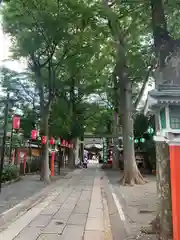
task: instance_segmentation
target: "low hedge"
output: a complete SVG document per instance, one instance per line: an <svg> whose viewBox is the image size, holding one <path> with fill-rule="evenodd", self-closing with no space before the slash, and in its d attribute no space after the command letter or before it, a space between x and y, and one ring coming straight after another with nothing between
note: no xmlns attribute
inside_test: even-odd
<svg viewBox="0 0 180 240"><path fill-rule="evenodd" d="M7 165L6 167L5 165L2 173L2 180L3 184L5 182L14 180L18 178L19 176L19 171L15 165Z"/></svg>

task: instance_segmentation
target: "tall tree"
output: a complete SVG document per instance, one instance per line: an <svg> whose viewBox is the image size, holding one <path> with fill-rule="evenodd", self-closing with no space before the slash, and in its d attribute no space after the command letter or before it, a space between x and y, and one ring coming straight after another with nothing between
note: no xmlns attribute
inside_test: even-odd
<svg viewBox="0 0 180 240"><path fill-rule="evenodd" d="M87 26L91 18L91 14L84 1L74 3L65 1L60 2L54 1L40 0L42 1L30 1L26 3L23 1L11 1L7 3L3 11L4 21L4 27L6 31L11 34L15 41L14 55L26 57L29 62L29 66L35 77L36 88L39 94L41 123L41 135L46 135L48 138L48 127L49 113L53 103L59 95L59 89L61 86L62 80L67 72L63 70L67 62L67 60L76 55L78 56L79 52L84 51L90 39L88 36L89 32L93 35L93 31ZM48 144L45 144L44 147L42 179L49 183L48 148ZM81 66L77 66L78 69ZM93 38L91 38L92 43Z"/></svg>
<svg viewBox="0 0 180 240"><path fill-rule="evenodd" d="M159 200L157 216L153 223L153 227L159 231L161 239L167 239L172 233L171 199L170 178L169 153L168 145L166 143L162 143L158 142L160 143L156 143L156 158L157 164L156 162L157 170L157 191ZM154 47L156 55L157 63L157 68L156 73L163 73L165 65L165 60L175 49L176 51L176 46L175 42L168 31L167 26L167 22L165 16L163 1L161 0L150 0L152 16L152 26L154 42ZM156 115L156 130L159 130L158 120ZM159 79L155 78L157 87Z"/></svg>
<svg viewBox="0 0 180 240"><path fill-rule="evenodd" d="M117 80L118 97L119 96L121 101L118 101L118 109L121 114L123 133L124 157L124 176L122 180L122 184L142 184L146 182L143 178L139 171L135 160L134 147L134 143L133 138L134 140L133 125L133 117L132 94L132 82L131 82L133 78L131 74L131 66L128 57L132 54L129 55L127 50L129 45L127 47L126 41L124 36L124 32L123 28L116 11L117 7L115 3L109 4L109 2L105 1L105 10L108 21L108 24L115 43L116 49L116 64L114 72L114 76ZM127 28L129 27L127 23Z"/></svg>

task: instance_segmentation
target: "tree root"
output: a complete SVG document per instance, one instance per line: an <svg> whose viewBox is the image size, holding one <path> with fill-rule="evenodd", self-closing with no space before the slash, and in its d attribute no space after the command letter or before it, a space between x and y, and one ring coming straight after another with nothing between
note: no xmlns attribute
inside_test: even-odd
<svg viewBox="0 0 180 240"><path fill-rule="evenodd" d="M157 234L157 232L153 230L152 225L146 225L148 226L143 226L141 229L141 233L146 234L150 234L148 235L153 234Z"/></svg>
<svg viewBox="0 0 180 240"><path fill-rule="evenodd" d="M145 226L141 228L141 232L147 234L154 234L159 235L160 231L160 219L158 215L155 217L156 218L152 220L148 226Z"/></svg>
<svg viewBox="0 0 180 240"><path fill-rule="evenodd" d="M137 173L136 171L133 175L126 173L128 174L124 174L124 175L120 180L120 184L124 185L128 185L132 186L137 185L142 185L148 182L141 174L138 170Z"/></svg>
<svg viewBox="0 0 180 240"><path fill-rule="evenodd" d="M152 220L150 224L151 224L152 228L152 231L156 233L159 233L160 231L160 218L158 214L155 218L155 219Z"/></svg>

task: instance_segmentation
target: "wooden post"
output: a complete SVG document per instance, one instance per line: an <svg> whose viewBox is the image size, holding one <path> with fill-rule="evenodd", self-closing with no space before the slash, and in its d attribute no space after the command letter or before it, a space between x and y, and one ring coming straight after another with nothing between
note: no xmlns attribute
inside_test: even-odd
<svg viewBox="0 0 180 240"><path fill-rule="evenodd" d="M55 152L52 152L51 155L51 176L54 176L54 164L55 156Z"/></svg>
<svg viewBox="0 0 180 240"><path fill-rule="evenodd" d="M19 167L20 163L20 153L21 153L19 149L17 149L17 164Z"/></svg>
<svg viewBox="0 0 180 240"><path fill-rule="evenodd" d="M14 151L13 149L12 160L11 164L13 164L14 166L15 160L15 149Z"/></svg>
<svg viewBox="0 0 180 240"><path fill-rule="evenodd" d="M24 152L24 176L26 172L26 163L27 157L27 153Z"/></svg>

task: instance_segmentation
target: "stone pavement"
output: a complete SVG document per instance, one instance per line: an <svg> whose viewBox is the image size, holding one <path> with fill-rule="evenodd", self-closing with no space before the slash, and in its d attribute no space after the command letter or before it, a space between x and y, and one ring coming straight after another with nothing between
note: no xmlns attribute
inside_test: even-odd
<svg viewBox="0 0 180 240"><path fill-rule="evenodd" d="M44 182L40 181L39 180L39 175L35 175L30 175L22 176L20 181L13 183L9 185L5 185L2 189L2 191L0 195L0 214L4 212L18 204L22 201L32 196L36 193L40 192L41 190L47 186ZM64 170L61 170L61 176L56 176L59 178L64 177L68 172Z"/></svg>
<svg viewBox="0 0 180 240"><path fill-rule="evenodd" d="M39 181L39 176L37 175L29 175L21 177L23 179L19 181L3 187L0 196L0 213L2 213L7 210L13 207L17 204L18 204L22 201L31 196L37 192L38 192L46 186L43 181Z"/></svg>
<svg viewBox="0 0 180 240"><path fill-rule="evenodd" d="M108 210L107 202L102 193L101 176L95 166L90 168L89 170L81 169L76 170L72 178L63 182L57 181L56 187L49 191L47 197L27 211L19 217L5 229L0 234L0 239L11 240L68 240L72 239L77 240L88 240L93 238L95 240L112 240Z"/></svg>

